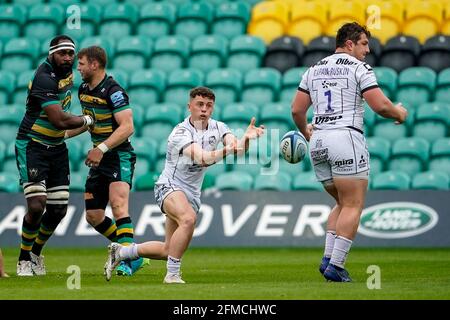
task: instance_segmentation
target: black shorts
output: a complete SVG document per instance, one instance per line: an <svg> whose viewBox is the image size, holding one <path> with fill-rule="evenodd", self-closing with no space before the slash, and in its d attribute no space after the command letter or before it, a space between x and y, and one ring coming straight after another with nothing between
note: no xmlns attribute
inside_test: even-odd
<svg viewBox="0 0 450 320"><path fill-rule="evenodd" d="M70 175L68 151L65 143L54 146L47 146L31 140L16 140L15 146L16 160L19 172L20 180L20 184L31 182L39 182L45 180L47 189L49 188L61 186L68 186L70 183Z"/></svg>

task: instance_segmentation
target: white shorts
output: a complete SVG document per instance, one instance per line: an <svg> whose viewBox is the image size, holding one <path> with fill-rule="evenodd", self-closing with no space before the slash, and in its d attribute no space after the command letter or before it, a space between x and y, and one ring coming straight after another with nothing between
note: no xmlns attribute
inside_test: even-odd
<svg viewBox="0 0 450 320"><path fill-rule="evenodd" d="M200 199L195 197L180 186L172 183L170 184L156 184L154 188L155 198L157 203L160 208L162 213L165 213L163 209L163 203L166 197L170 194L175 191L182 191L186 195L187 199L190 203L195 212L198 213L201 205Z"/></svg>
<svg viewBox="0 0 450 320"><path fill-rule="evenodd" d="M311 158L315 173L318 181L322 182L326 182L330 180L334 177L356 177L364 179L368 179L370 166L369 164L370 158L365 138L363 134L353 129L341 128L343 129L325 130L315 130L312 135L309 144Z"/></svg>

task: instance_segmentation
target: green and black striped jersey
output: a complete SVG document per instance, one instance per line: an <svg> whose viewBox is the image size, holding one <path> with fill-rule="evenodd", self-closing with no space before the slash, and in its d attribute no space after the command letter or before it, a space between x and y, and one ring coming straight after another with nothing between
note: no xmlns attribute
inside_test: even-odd
<svg viewBox="0 0 450 320"><path fill-rule="evenodd" d="M88 84L84 83L79 87L78 96L83 110L83 114L92 116L95 120L95 125L90 129L91 139L94 146L96 146L104 141L115 131L118 126L113 115L116 113L130 108L128 96L124 89L110 76L105 75L105 77L94 89L90 90ZM124 150L122 151L133 150L129 141L129 139L113 149L116 150Z"/></svg>
<svg viewBox="0 0 450 320"><path fill-rule="evenodd" d="M47 106L55 104L60 104L63 111L68 112L71 105L71 92L73 85L73 75L72 71L62 74L56 71L47 58L38 68L29 83L28 88L28 94L26 104L26 112L22 121L19 127L17 139L22 140L33 140L48 145L56 145L64 143L65 130L61 130L54 127L50 122L44 110Z"/></svg>

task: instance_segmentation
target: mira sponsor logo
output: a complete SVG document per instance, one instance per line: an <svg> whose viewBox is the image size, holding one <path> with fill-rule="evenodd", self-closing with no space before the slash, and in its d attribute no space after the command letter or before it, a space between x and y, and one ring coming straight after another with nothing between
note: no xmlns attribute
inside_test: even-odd
<svg viewBox="0 0 450 320"><path fill-rule="evenodd" d="M423 233L433 228L437 223L439 218L437 212L433 209L425 205L412 202L391 202L370 207L363 210L358 231L365 236L388 239L412 237Z"/></svg>

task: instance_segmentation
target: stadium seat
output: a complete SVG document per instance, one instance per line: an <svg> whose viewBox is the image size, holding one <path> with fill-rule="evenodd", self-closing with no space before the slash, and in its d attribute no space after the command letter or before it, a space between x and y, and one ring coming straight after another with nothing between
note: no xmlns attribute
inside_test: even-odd
<svg viewBox="0 0 450 320"><path fill-rule="evenodd" d="M25 22L26 18L26 9L24 6L16 4L0 4L0 40L6 41L15 38L20 37L21 28Z"/></svg>
<svg viewBox="0 0 450 320"><path fill-rule="evenodd" d="M201 190L205 190L207 189L214 188L215 186L215 181L216 177L215 176L210 174L207 171L204 176L201 188Z"/></svg>
<svg viewBox="0 0 450 320"><path fill-rule="evenodd" d="M158 143L150 137L133 137L131 142L135 151L137 158L146 160L149 164L152 164L156 162L157 158L157 153Z"/></svg>
<svg viewBox="0 0 450 320"><path fill-rule="evenodd" d="M114 39L119 39L131 35L134 31L134 27L137 22L138 18L138 9L135 5L128 3L113 3L106 6L104 10L102 20L99 26L99 35Z"/></svg>
<svg viewBox="0 0 450 320"><path fill-rule="evenodd" d="M2 163L3 171L4 172L14 173L16 175L18 174L17 161L16 162L15 151L15 141L13 140L11 141L5 141L6 148L4 154L4 159Z"/></svg>
<svg viewBox="0 0 450 320"><path fill-rule="evenodd" d="M259 111L258 107L254 104L250 102L244 102L240 103L234 103L226 105L223 109L222 113L221 120L226 123L236 136L242 136L245 130L250 122L251 118L255 117L258 121Z"/></svg>
<svg viewBox="0 0 450 320"><path fill-rule="evenodd" d="M380 56L382 51L382 47L380 41L375 37L371 37L369 41L369 46L370 52L365 58L365 62L371 66L373 67L378 65L378 60Z"/></svg>
<svg viewBox="0 0 450 320"><path fill-rule="evenodd" d="M412 67L414 68L409 68L403 71L399 74L397 95L396 100L414 108L417 108L418 106L431 100L436 84L436 73L432 69L424 67Z"/></svg>
<svg viewBox="0 0 450 320"><path fill-rule="evenodd" d="M26 70L33 69L35 60L39 53L39 42L37 39L27 38L15 38L10 40L5 44L2 56L1 63L1 69L11 71L17 74Z"/></svg>
<svg viewBox="0 0 450 320"><path fill-rule="evenodd" d="M26 23L24 27L24 36L42 41L55 36L59 31L59 29L64 20L65 16L63 8L59 5L55 4L37 4L32 6L29 10L28 18Z"/></svg>
<svg viewBox="0 0 450 320"><path fill-rule="evenodd" d="M410 129L413 125L415 116L415 109L411 109L406 106L408 110L408 116L405 122L401 125L397 125L394 120L383 117L377 114L375 117L375 124L373 130L373 136L381 137L386 139L393 143L395 140L409 136Z"/></svg>
<svg viewBox="0 0 450 320"><path fill-rule="evenodd" d="M91 37L87 37L82 40L80 47L83 48L95 45L101 47L106 51L107 55L107 56L110 60L115 54L115 40L112 38L105 37L101 36L93 36Z"/></svg>
<svg viewBox="0 0 450 320"><path fill-rule="evenodd" d="M144 122L142 129L142 136L151 138L159 142L166 139L169 135L175 126L181 121L182 117L182 110L178 105L171 103L167 103L160 104L156 104L147 109Z"/></svg>
<svg viewBox="0 0 450 320"><path fill-rule="evenodd" d="M251 154L247 154L246 156L238 157L233 161L231 166L232 172L237 171L242 172L246 172L253 177L255 177L261 173L269 169L267 168L270 164L270 159L264 158L259 159L257 155Z"/></svg>
<svg viewBox="0 0 450 320"><path fill-rule="evenodd" d="M365 21L365 11L360 1L345 1L340 0L331 2L329 9L329 16L326 25L325 34L329 36L335 36L338 30L344 23L351 22L355 21L363 24Z"/></svg>
<svg viewBox="0 0 450 320"><path fill-rule="evenodd" d="M394 69L387 67L377 67L373 69L379 86L383 91L388 98L393 99L394 99L397 87L397 80L398 76L396 71Z"/></svg>
<svg viewBox="0 0 450 320"><path fill-rule="evenodd" d="M447 173L450 177L450 138L442 138L435 141L432 145L430 158L429 165L429 170L439 171Z"/></svg>
<svg viewBox="0 0 450 320"><path fill-rule="evenodd" d="M61 32L69 36L76 41L81 42L84 38L93 36L97 33L97 29L100 22L102 9L99 5L91 3L78 3L76 11L70 11L66 12L67 23L63 24ZM74 19L74 15L78 14L79 9L79 15ZM77 22L78 17L80 25L77 25L78 21Z"/></svg>
<svg viewBox="0 0 450 320"><path fill-rule="evenodd" d="M110 76L112 76L114 80L118 82L126 91L128 87L129 76L127 72L122 69L112 69L112 68L107 70L107 74Z"/></svg>
<svg viewBox="0 0 450 320"><path fill-rule="evenodd" d="M70 166L71 171L78 171L81 166L84 165L84 159L83 159L85 156L82 151L81 142L75 138L71 138L66 140L65 141L68 151Z"/></svg>
<svg viewBox="0 0 450 320"><path fill-rule="evenodd" d="M188 62L189 68L194 68L206 73L214 69L221 68L224 64L227 53L228 45L228 41L225 37L218 35L205 35L197 37L193 40L191 50L190 56Z"/></svg>
<svg viewBox="0 0 450 320"><path fill-rule="evenodd" d="M252 14L251 19L248 25L248 34L262 38L266 44L268 44L285 33L289 18L289 8L285 3L274 1L262 1L254 6L252 9Z"/></svg>
<svg viewBox="0 0 450 320"><path fill-rule="evenodd" d="M221 160L213 165L209 166L207 169L206 173L211 176L217 177L220 174L227 172L227 164L223 161L225 160ZM215 179L214 180L215 182Z"/></svg>
<svg viewBox="0 0 450 320"><path fill-rule="evenodd" d="M320 36L311 40L305 51L302 62L303 66L309 67L315 64L327 56L333 54L335 50L335 37Z"/></svg>
<svg viewBox="0 0 450 320"><path fill-rule="evenodd" d="M368 18L368 24L374 25L369 30L371 35L378 38L383 45L389 39L396 36L401 33L403 23L404 19L403 14L403 5L400 1L390 0L392 1L380 0L370 0L368 3L367 12L368 16L373 18Z"/></svg>
<svg viewBox="0 0 450 320"><path fill-rule="evenodd" d="M437 103L429 103L421 105L418 109L416 115L416 119L413 128L413 135L417 137L421 137L426 139L431 143L435 141L440 138L446 137L448 133L448 128L450 124L450 104L435 102Z"/></svg>
<svg viewBox="0 0 450 320"><path fill-rule="evenodd" d="M394 142L392 146L392 151L389 163L389 170L396 171L401 171L407 173L411 177L419 172L423 171L429 158L429 153L430 145L426 139L415 137L408 138L401 138Z"/></svg>
<svg viewBox="0 0 450 320"><path fill-rule="evenodd" d="M446 68L450 68L450 36L437 35L428 39L422 47L418 63L419 66L428 67L432 69L437 73Z"/></svg>
<svg viewBox="0 0 450 320"><path fill-rule="evenodd" d="M264 190L285 191L291 191L291 186L292 180L288 173L282 172L277 173L279 174L273 175L259 175L255 177L254 186L254 190Z"/></svg>
<svg viewBox="0 0 450 320"><path fill-rule="evenodd" d="M415 66L417 57L418 57L420 50L420 44L417 38L409 36L400 35L389 39L383 48L379 61L379 66L389 67L393 69L399 73L405 69Z"/></svg>
<svg viewBox="0 0 450 320"><path fill-rule="evenodd" d="M6 145L3 141L0 140L0 171L4 170L2 169L5 157Z"/></svg>
<svg viewBox="0 0 450 320"><path fill-rule="evenodd" d="M201 71L194 69L178 69L170 73L167 83L167 86L164 93L164 102L172 102L177 104L180 106L186 106L189 100L189 91L193 88L202 84L203 84L203 74Z"/></svg>
<svg viewBox="0 0 450 320"><path fill-rule="evenodd" d="M441 71L438 76L437 81L435 92L435 101L438 102L443 102L448 103L450 100L450 68L448 68Z"/></svg>
<svg viewBox="0 0 450 320"><path fill-rule="evenodd" d="M302 41L298 38L287 36L283 36L273 40L267 48L266 54L264 58L264 66L276 69L282 73L290 69L301 65L301 58L304 52L304 47Z"/></svg>
<svg viewBox="0 0 450 320"><path fill-rule="evenodd" d="M117 44L116 52L114 57L113 64L114 68L118 69L122 69L129 73L143 69L145 69L148 59L150 58L153 44L151 40L146 37L142 36L131 36L122 38Z"/></svg>
<svg viewBox="0 0 450 320"><path fill-rule="evenodd" d="M101 7L105 7L110 4L119 2L119 0L84 0L84 2L91 3L95 3L101 6Z"/></svg>
<svg viewBox="0 0 450 320"><path fill-rule="evenodd" d="M217 189L222 190L231 190L248 191L252 189L253 183L253 177L246 172L233 171L231 172L227 172L220 174L216 177L215 185Z"/></svg>
<svg viewBox="0 0 450 320"><path fill-rule="evenodd" d="M372 185L372 189L379 190L408 190L410 186L411 180L408 174L404 172L398 171L387 171L374 175Z"/></svg>
<svg viewBox="0 0 450 320"><path fill-rule="evenodd" d="M137 34L149 37L155 40L160 37L165 36L170 34L173 23L174 24L176 17L176 8L174 4L167 2L157 2L155 3L149 3L145 5L141 8L140 13L139 20L137 26Z"/></svg>
<svg viewBox="0 0 450 320"><path fill-rule="evenodd" d="M135 136L137 137L141 137L142 126L144 122L145 112L146 108L139 104L135 103L133 99L131 97L131 108L133 113L133 117Z"/></svg>
<svg viewBox="0 0 450 320"><path fill-rule="evenodd" d="M313 39L321 35L324 31L324 27L327 22L327 9L325 5L318 1L302 1L292 6L291 17L287 30L287 34L294 37L297 37L307 44Z"/></svg>
<svg viewBox="0 0 450 320"><path fill-rule="evenodd" d="M442 172L436 171L427 171L425 172L419 173L414 176L412 183L412 189L422 189L443 190L448 190L450 187L450 180L448 174Z"/></svg>
<svg viewBox="0 0 450 320"><path fill-rule="evenodd" d="M286 101L290 103L293 99L296 93L301 80L304 73L307 69L307 67L300 67L296 68L293 68L286 71L282 77L282 81L280 95L279 99L281 102Z"/></svg>
<svg viewBox="0 0 450 320"><path fill-rule="evenodd" d="M367 103L364 103L364 110L365 108L364 115L364 125L363 130L367 136L372 136L374 131L375 124L377 120L377 114L369 107ZM308 111L312 109L311 107Z"/></svg>
<svg viewBox="0 0 450 320"><path fill-rule="evenodd" d="M266 130L266 134L270 137L274 134L278 134L279 140L286 133L295 127L292 118L291 113L291 109L290 104L286 103L269 103L262 106L260 116L260 123L265 125Z"/></svg>
<svg viewBox="0 0 450 320"><path fill-rule="evenodd" d="M16 174L9 172L0 172L0 192L14 193L19 192L20 188L19 184L19 180Z"/></svg>
<svg viewBox="0 0 450 320"><path fill-rule="evenodd" d="M87 177L83 174L79 172L72 172L70 176L70 180L69 191L72 192L83 192L85 191L85 187L86 179Z"/></svg>
<svg viewBox="0 0 450 320"><path fill-rule="evenodd" d="M10 101L10 97L15 87L15 78L16 80L15 74L10 71L8 71L0 70L0 106L2 106L9 103Z"/></svg>
<svg viewBox="0 0 450 320"><path fill-rule="evenodd" d="M11 105L3 106L1 110L0 117L0 139L6 143L8 143L15 140L20 122L21 122L25 112L25 104L17 105Z"/></svg>
<svg viewBox="0 0 450 320"><path fill-rule="evenodd" d="M221 35L226 37L230 40L235 37L246 33L247 25L250 18L250 7L247 3L239 1L240 2L221 2L216 8L215 15L213 21L211 25L211 33Z"/></svg>
<svg viewBox="0 0 450 320"><path fill-rule="evenodd" d="M241 99L243 101L252 102L260 106L266 103L277 101L278 97L278 93L280 89L281 85L281 76L280 72L274 69L270 68L262 68L256 69L250 71L245 75Z"/></svg>
<svg viewBox="0 0 450 320"><path fill-rule="evenodd" d="M240 94L242 86L242 76L240 71L233 69L216 69L211 71L207 74L206 81L206 86L212 89L215 93L216 99L215 101L217 106L225 106L231 103L238 101L240 98Z"/></svg>
<svg viewBox="0 0 450 320"><path fill-rule="evenodd" d="M306 172L300 173L297 175L295 177L292 184L292 189L294 190L315 191L323 191L323 188L322 183L318 182L316 177L314 173L315 172L309 171L311 172Z"/></svg>
<svg viewBox="0 0 450 320"><path fill-rule="evenodd" d="M153 68L162 70L166 72L170 72L184 67L187 58L189 53L189 48L190 44L189 39L183 36L164 36L157 39L155 43L153 54L150 60L150 67Z"/></svg>
<svg viewBox="0 0 450 320"><path fill-rule="evenodd" d="M178 35L183 35L192 40L200 35L207 34L209 30L209 26L212 20L213 16L213 7L210 3L206 2L196 2L192 3L188 2L181 5L178 8L177 18L174 27L174 33Z"/></svg>
<svg viewBox="0 0 450 320"><path fill-rule="evenodd" d="M424 43L426 39L438 33L442 22L443 9L440 3L433 1L413 1L406 6L405 17L405 21L402 30L403 34L410 35L417 37L421 43Z"/></svg>
<svg viewBox="0 0 450 320"><path fill-rule="evenodd" d="M135 102L145 107L148 107L152 105L161 101L161 97L162 93L165 88L166 77L164 72L160 70L154 69L150 69L144 70L145 69L134 72L131 76L128 91L131 101Z"/></svg>
<svg viewBox="0 0 450 320"><path fill-rule="evenodd" d="M159 175L153 172L150 172L145 174L137 177L135 183L135 191L152 191L156 182L159 177Z"/></svg>
<svg viewBox="0 0 450 320"><path fill-rule="evenodd" d="M20 104L25 105L27 97L28 90L30 82L33 78L35 73L35 70L28 70L23 72L18 76L16 85L14 91L12 95L12 99L14 104Z"/></svg>
<svg viewBox="0 0 450 320"><path fill-rule="evenodd" d="M385 163L387 163L389 158L390 154L391 143L386 139L379 137L371 137L367 139L367 144L370 155L370 167L371 173L379 173L385 170Z"/></svg>
<svg viewBox="0 0 450 320"><path fill-rule="evenodd" d="M270 164L269 169L272 169L275 173L277 169L279 171L277 172L282 172L287 173L294 181L294 179L299 173L304 171L304 163L302 162L294 164L290 163L286 161L281 157L276 157L274 153L274 155L271 159L271 163Z"/></svg>
<svg viewBox="0 0 450 320"><path fill-rule="evenodd" d="M231 68L239 70L244 73L257 68L261 66L262 58L264 56L266 49L264 42L259 38L247 35L244 35L233 38L230 43L228 58L227 64L228 68Z"/></svg>

